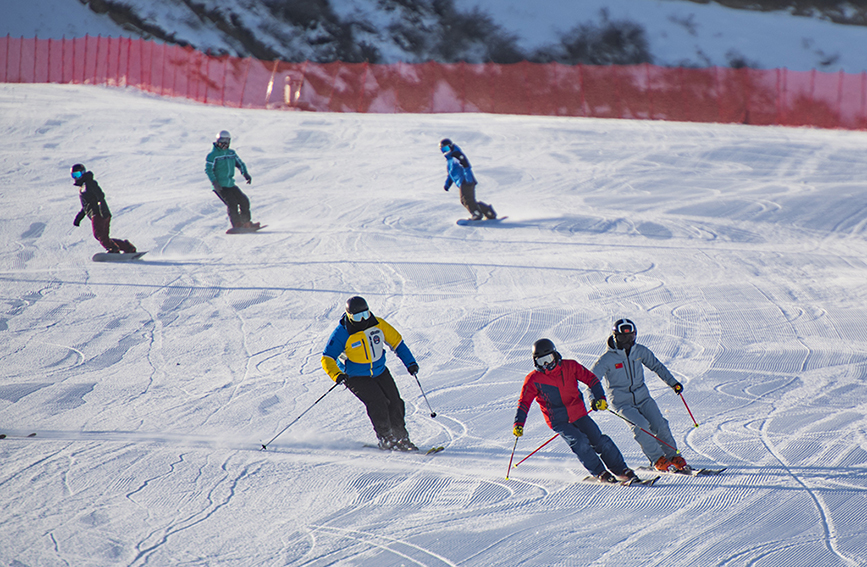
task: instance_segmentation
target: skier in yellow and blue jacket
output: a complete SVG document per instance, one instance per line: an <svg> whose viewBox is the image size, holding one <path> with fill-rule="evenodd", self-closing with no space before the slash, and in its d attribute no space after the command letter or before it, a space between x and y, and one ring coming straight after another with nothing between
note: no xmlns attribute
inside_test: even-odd
<svg viewBox="0 0 867 567"><path fill-rule="evenodd" d="M326 373L338 384L342 383L364 404L378 439L380 449L387 450L416 451L417 447L411 442L405 424L405 406L396 384L385 363L385 346L396 353L411 375L417 374L419 367L412 354L399 332L383 319L375 317L370 311L365 299L356 295L347 300L345 311L338 326L332 333L322 355L321 364Z"/></svg>

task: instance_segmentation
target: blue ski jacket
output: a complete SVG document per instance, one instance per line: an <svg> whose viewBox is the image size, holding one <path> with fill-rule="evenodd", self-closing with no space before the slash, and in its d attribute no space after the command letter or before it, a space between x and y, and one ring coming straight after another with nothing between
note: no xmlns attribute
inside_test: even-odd
<svg viewBox="0 0 867 567"><path fill-rule="evenodd" d="M453 145L453 150L446 154L448 175L445 182L444 188L448 190L453 183L459 188L466 183L476 183L470 162L459 146Z"/></svg>
<svg viewBox="0 0 867 567"><path fill-rule="evenodd" d="M384 320L373 316L359 324L348 320L344 313L337 328L333 331L323 352L321 362L323 368L334 381L342 373L351 376L365 376L374 377L383 373L386 368L385 346L394 351L407 368L416 362L409 348L404 342L400 333Z"/></svg>

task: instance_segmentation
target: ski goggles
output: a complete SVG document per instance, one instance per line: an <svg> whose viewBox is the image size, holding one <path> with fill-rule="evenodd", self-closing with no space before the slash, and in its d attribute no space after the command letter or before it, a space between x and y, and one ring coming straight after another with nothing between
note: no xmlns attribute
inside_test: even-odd
<svg viewBox="0 0 867 567"><path fill-rule="evenodd" d="M449 145L445 145L441 147L441 148L442 153L444 154L448 153L452 151L452 149Z"/></svg>
<svg viewBox="0 0 867 567"><path fill-rule="evenodd" d="M551 365L555 363L556 359L554 352L549 354L538 357L535 360L537 365L547 368Z"/></svg>
<svg viewBox="0 0 867 567"><path fill-rule="evenodd" d="M356 313L348 313L349 318L354 322L360 322L369 318L370 316L370 310L366 310Z"/></svg>
<svg viewBox="0 0 867 567"><path fill-rule="evenodd" d="M72 171L71 174L72 178L77 179L81 178L84 172L82 171Z"/></svg>
<svg viewBox="0 0 867 567"><path fill-rule="evenodd" d="M635 330L633 326L627 323L622 323L615 328L614 331L617 334L634 334Z"/></svg>

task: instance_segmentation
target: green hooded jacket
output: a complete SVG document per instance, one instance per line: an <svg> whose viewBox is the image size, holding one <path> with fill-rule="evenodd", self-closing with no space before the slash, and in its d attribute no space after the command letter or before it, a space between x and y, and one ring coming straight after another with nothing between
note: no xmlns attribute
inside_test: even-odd
<svg viewBox="0 0 867 567"><path fill-rule="evenodd" d="M218 148L215 144L212 150L207 156L206 161L205 171L212 184L216 182L221 188L231 187L235 186L234 174L236 166L247 180L249 176L246 166L243 162L232 149L224 149Z"/></svg>

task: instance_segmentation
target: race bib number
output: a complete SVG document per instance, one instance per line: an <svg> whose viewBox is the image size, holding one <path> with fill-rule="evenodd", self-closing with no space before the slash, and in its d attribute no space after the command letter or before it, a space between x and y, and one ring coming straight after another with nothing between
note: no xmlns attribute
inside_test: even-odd
<svg viewBox="0 0 867 567"><path fill-rule="evenodd" d="M364 332L366 332L371 352L371 361L378 361L384 354L385 341L383 332L379 328L373 327Z"/></svg>

